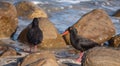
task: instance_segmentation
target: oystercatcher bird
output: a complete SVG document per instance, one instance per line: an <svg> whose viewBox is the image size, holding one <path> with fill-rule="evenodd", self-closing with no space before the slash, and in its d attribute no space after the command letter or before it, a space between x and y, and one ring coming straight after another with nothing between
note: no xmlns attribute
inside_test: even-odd
<svg viewBox="0 0 120 66"><path fill-rule="evenodd" d="M31 24L31 27L28 27L27 37L28 41L30 44L30 52L33 50L31 49L33 45L34 47L34 52L37 51L37 45L41 43L43 39L43 33L39 27L39 19L41 18L34 18Z"/></svg>
<svg viewBox="0 0 120 66"><path fill-rule="evenodd" d="M95 42L92 41L92 40L85 38L82 37L78 35L78 32L76 28L72 26L70 27L62 34L63 36L69 33L70 33L70 41L72 46L76 49L81 51L80 54L79 58L76 60L76 61L81 63L82 57L84 53L84 51L85 51L92 48L96 46L99 46L99 44Z"/></svg>

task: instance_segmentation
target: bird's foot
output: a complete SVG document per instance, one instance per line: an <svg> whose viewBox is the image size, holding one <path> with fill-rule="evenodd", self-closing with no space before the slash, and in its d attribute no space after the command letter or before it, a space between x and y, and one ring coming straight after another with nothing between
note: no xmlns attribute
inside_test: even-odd
<svg viewBox="0 0 120 66"><path fill-rule="evenodd" d="M76 61L76 62L81 64L81 59L79 57Z"/></svg>
<svg viewBox="0 0 120 66"><path fill-rule="evenodd" d="M76 62L81 63L84 52L81 52L78 59L77 58Z"/></svg>

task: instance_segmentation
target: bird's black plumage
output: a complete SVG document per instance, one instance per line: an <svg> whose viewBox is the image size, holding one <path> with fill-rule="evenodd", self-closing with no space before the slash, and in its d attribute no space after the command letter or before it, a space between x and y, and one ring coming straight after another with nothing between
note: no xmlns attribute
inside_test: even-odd
<svg viewBox="0 0 120 66"><path fill-rule="evenodd" d="M42 42L43 38L43 34L40 28L39 27L39 18L34 18L32 22L31 27L28 28L27 38L29 43L35 45L36 45Z"/></svg>
<svg viewBox="0 0 120 66"><path fill-rule="evenodd" d="M73 47L78 50L82 51L82 52L87 50L96 46L99 46L99 44L97 44L97 43L92 41L92 40L85 38L82 37L77 34L77 29L76 28L72 26L73 27L69 27L68 30L70 33L70 40Z"/></svg>

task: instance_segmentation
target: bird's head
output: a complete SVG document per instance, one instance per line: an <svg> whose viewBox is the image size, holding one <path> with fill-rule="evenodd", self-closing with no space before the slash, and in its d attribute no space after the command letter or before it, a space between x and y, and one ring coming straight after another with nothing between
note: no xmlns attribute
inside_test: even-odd
<svg viewBox="0 0 120 66"><path fill-rule="evenodd" d="M68 28L68 31L71 33L76 33L77 35L77 29L73 26L72 26Z"/></svg>
<svg viewBox="0 0 120 66"><path fill-rule="evenodd" d="M32 25L33 27L38 26L39 20L39 18L34 18L32 22Z"/></svg>
<svg viewBox="0 0 120 66"><path fill-rule="evenodd" d="M77 29L73 26L69 27L62 35L63 36L68 34L69 33L74 33L72 32L77 33Z"/></svg>

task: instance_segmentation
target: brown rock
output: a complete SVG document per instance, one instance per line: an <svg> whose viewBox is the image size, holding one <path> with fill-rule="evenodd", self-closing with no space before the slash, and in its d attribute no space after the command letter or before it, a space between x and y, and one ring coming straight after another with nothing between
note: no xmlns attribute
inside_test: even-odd
<svg viewBox="0 0 120 66"><path fill-rule="evenodd" d="M48 18L40 18L39 22L39 26L43 32L43 40L41 44L39 44L40 47L45 49L48 48L65 48L66 46L66 45L63 39L60 35L60 33L59 35L54 25L52 25L54 24L50 22ZM28 30L29 29L27 28L32 25L28 25L28 27L24 29L20 34L18 38L19 41L25 43L29 44L28 43L27 38L26 39L26 34Z"/></svg>
<svg viewBox="0 0 120 66"><path fill-rule="evenodd" d="M16 5L16 7L18 14L19 17L22 17L30 19L37 17L45 17L46 19L47 15L45 12L46 11L42 11L44 10L42 9L33 3L28 1L20 1L22 2L18 2Z"/></svg>
<svg viewBox="0 0 120 66"><path fill-rule="evenodd" d="M33 66L58 66L58 64L54 55L53 53L52 55L52 53L48 51L43 51L45 52L37 53L33 53L27 56L23 59L22 64L21 62L19 66L28 66L26 65Z"/></svg>
<svg viewBox="0 0 120 66"><path fill-rule="evenodd" d="M105 41L110 39L115 33L115 28L111 20L105 11L101 9L96 9L92 11L83 16L82 18L77 21L78 22L73 25L73 26L77 28L78 32L79 35L85 38L87 38L95 42L100 44L105 42ZM68 39L69 39L69 37L65 37Z"/></svg>
<svg viewBox="0 0 120 66"><path fill-rule="evenodd" d="M5 47L4 45L2 50L4 51L0 56L1 57L11 56L15 56L18 55L18 54L15 49L14 49L10 47L3 48Z"/></svg>
<svg viewBox="0 0 120 66"><path fill-rule="evenodd" d="M82 66L120 66L120 49L117 50L112 48L102 47L96 47L92 49L87 52L85 56L84 54L84 59L82 61Z"/></svg>
<svg viewBox="0 0 120 66"><path fill-rule="evenodd" d="M18 24L17 14L16 9L17 8L13 7L15 6L10 3L6 2L0 2L0 38L10 38L11 36L15 31Z"/></svg>
<svg viewBox="0 0 120 66"><path fill-rule="evenodd" d="M118 10L117 11L113 16L118 17L120 17L120 9Z"/></svg>
<svg viewBox="0 0 120 66"><path fill-rule="evenodd" d="M2 45L0 43L0 51L3 52L8 49L8 46Z"/></svg>
<svg viewBox="0 0 120 66"><path fill-rule="evenodd" d="M11 39L1 39L0 41L0 45L5 45L16 44L16 41L15 41Z"/></svg>
<svg viewBox="0 0 120 66"><path fill-rule="evenodd" d="M109 41L109 46L116 47L120 47L120 34L119 34L117 35L116 35L109 40L108 43Z"/></svg>

